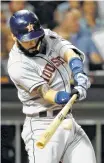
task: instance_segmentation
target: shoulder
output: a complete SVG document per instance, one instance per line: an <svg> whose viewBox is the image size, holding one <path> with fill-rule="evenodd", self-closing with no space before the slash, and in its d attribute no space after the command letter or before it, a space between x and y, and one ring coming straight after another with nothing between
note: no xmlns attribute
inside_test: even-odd
<svg viewBox="0 0 104 163"><path fill-rule="evenodd" d="M16 80L14 81L18 81L21 77L23 69L22 68L22 63L20 62L15 62L15 63L10 66L10 68L8 65L8 73L11 79Z"/></svg>
<svg viewBox="0 0 104 163"><path fill-rule="evenodd" d="M27 72L33 69L31 62L32 62L31 59L30 59L27 57L26 57L16 49L15 48L15 47L14 47L9 54L8 65L8 72L11 78L15 79L16 80L20 78L24 73L25 75L26 70Z"/></svg>
<svg viewBox="0 0 104 163"><path fill-rule="evenodd" d="M11 78L12 80L13 78L13 80L18 82L19 81L25 76L33 72L33 70L35 74L35 67L32 66L31 61L30 59L30 61L26 61L20 62L22 61L17 61L13 63L9 66L8 67L8 73Z"/></svg>
<svg viewBox="0 0 104 163"><path fill-rule="evenodd" d="M11 50L9 54L8 64L8 68L9 67L16 62L21 62L22 61L22 57L21 53L18 48L17 48L15 44L14 45Z"/></svg>
<svg viewBox="0 0 104 163"><path fill-rule="evenodd" d="M45 37L47 38L54 39L61 38L61 36L60 36L55 32L54 32L49 29L44 29L45 33Z"/></svg>

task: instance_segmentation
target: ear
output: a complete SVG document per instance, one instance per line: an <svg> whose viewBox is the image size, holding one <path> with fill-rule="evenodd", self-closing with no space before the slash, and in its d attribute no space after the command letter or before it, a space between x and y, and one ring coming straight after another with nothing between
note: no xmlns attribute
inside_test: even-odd
<svg viewBox="0 0 104 163"><path fill-rule="evenodd" d="M17 38L12 34L11 34L14 41L17 41Z"/></svg>

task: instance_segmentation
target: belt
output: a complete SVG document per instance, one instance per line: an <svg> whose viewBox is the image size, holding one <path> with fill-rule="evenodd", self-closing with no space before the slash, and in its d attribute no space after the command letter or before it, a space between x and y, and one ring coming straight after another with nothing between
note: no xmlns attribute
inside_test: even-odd
<svg viewBox="0 0 104 163"><path fill-rule="evenodd" d="M48 117L48 112L47 111L44 111L37 113L30 115L32 114L26 114L26 116L31 117L39 116L40 117ZM55 116L60 112L60 108L59 110L53 110L51 116Z"/></svg>

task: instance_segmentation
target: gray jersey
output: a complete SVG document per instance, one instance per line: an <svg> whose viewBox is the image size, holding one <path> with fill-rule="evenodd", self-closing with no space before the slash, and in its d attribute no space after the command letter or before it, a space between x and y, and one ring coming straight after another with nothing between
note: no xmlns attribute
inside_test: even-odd
<svg viewBox="0 0 104 163"><path fill-rule="evenodd" d="M46 101L40 97L37 93L34 95L32 95L32 90L37 87L43 84L48 83L51 89L52 88L58 91L65 91L70 92L70 86L71 72L69 67L67 63L63 60L64 52L68 49L72 49L81 56L82 60L84 55L83 54L80 50L73 46L70 42L63 39L60 36L53 32L48 29L45 29L45 37L43 41L43 45L44 43L46 47L46 51L45 54L41 52L40 53L33 57L29 57L25 56L21 50L15 44L11 50L10 55L9 53L8 70L11 79L14 83L18 90L18 96L20 100L23 104L23 113L27 114L31 114L46 110L52 107L55 108L59 106L52 104L51 104Z"/></svg>

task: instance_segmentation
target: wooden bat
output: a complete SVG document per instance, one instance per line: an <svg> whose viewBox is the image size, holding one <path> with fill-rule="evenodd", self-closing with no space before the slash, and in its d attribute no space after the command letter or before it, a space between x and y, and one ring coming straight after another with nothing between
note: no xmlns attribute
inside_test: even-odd
<svg viewBox="0 0 104 163"><path fill-rule="evenodd" d="M56 130L64 119L67 114L71 108L73 103L75 102L77 98L77 94L74 94L69 101L58 114L54 119L50 125L48 127L43 133L40 137L38 141L37 139L36 146L41 149L45 147L45 146L49 141L51 137L52 137Z"/></svg>

